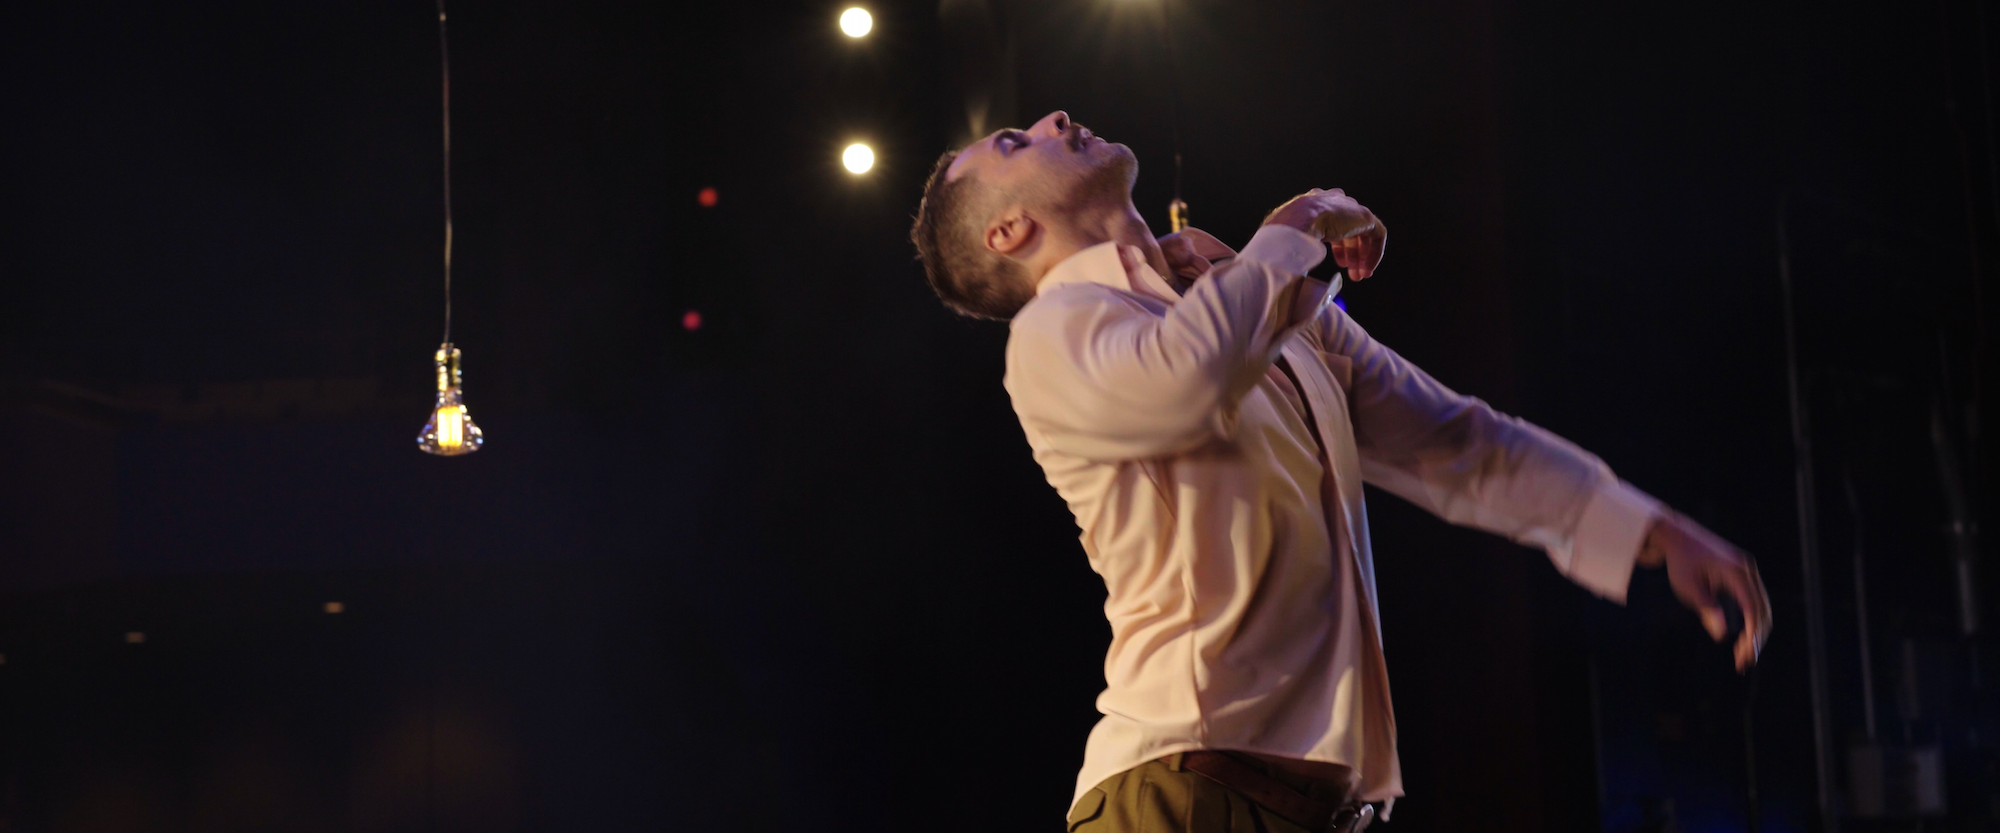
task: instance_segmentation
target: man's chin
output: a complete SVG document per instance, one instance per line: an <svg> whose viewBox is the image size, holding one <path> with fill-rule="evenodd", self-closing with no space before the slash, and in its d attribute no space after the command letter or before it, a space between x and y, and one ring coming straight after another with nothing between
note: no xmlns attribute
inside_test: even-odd
<svg viewBox="0 0 2000 833"><path fill-rule="evenodd" d="M1125 146L1117 143L1092 146L1079 162L1084 163L1068 173L1075 178L1057 187L1056 202L1071 206L1093 205L1105 200L1128 200L1136 178L1137 167L1136 156Z"/></svg>
<svg viewBox="0 0 2000 833"><path fill-rule="evenodd" d="M1129 147L1123 144L1110 144L1105 148L1106 154L1099 167L1101 171L1122 181L1124 187L1128 192L1136 180L1138 163L1135 155Z"/></svg>

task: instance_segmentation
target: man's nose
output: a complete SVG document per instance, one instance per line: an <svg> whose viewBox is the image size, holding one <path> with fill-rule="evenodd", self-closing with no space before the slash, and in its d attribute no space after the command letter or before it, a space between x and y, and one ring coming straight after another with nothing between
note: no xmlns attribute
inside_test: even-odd
<svg viewBox="0 0 2000 833"><path fill-rule="evenodd" d="M1069 117L1065 111L1057 110L1044 117L1040 122L1040 126L1045 126L1048 134L1061 136L1066 133L1070 125Z"/></svg>

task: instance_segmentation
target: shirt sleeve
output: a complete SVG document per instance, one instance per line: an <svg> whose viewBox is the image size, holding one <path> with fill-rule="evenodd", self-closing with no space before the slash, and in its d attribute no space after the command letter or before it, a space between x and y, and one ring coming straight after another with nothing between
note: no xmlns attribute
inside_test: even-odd
<svg viewBox="0 0 2000 833"><path fill-rule="evenodd" d="M1285 227L1294 236L1260 231L1237 257L1201 278L1162 316L1106 286L1085 281L1054 288L1032 300L1013 320L1007 350L1006 387L1025 428L1051 449L1087 459L1113 461L1167 456L1233 435L1238 403L1274 360L1283 341L1329 308L1333 293L1324 284L1302 277L1325 252L1315 237Z"/></svg>
<svg viewBox="0 0 2000 833"><path fill-rule="evenodd" d="M1343 311L1330 308L1320 321L1322 339L1328 350L1350 358L1353 370L1349 403L1364 480L1404 498L1453 523L1482 529L1546 551L1560 572L1596 594L1623 603L1642 539L1662 508L1656 500L1618 479L1601 459L1538 426L1498 412L1479 399L1455 393L1371 337Z"/></svg>

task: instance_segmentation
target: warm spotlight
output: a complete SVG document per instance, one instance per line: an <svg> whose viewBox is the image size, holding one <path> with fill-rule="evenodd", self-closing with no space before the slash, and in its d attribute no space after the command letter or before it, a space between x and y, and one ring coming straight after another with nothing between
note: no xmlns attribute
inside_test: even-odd
<svg viewBox="0 0 2000 833"><path fill-rule="evenodd" d="M712 187L704 187L697 193L697 201L699 205L705 208L715 207L719 201L719 195L716 189Z"/></svg>
<svg viewBox="0 0 2000 833"><path fill-rule="evenodd" d="M845 9L839 19L839 24L842 31L851 38L860 38L866 36L872 29L872 16L864 9L857 7Z"/></svg>
<svg viewBox="0 0 2000 833"><path fill-rule="evenodd" d="M867 145L860 143L850 144L844 151L842 158L843 164L851 173L858 174L866 173L872 168L875 160L874 153Z"/></svg>

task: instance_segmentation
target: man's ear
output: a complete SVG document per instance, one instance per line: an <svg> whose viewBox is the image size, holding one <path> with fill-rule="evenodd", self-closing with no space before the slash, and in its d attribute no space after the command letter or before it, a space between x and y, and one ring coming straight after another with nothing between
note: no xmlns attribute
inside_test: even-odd
<svg viewBox="0 0 2000 833"><path fill-rule="evenodd" d="M1025 253L1026 248L1038 237L1041 227L1037 221L1018 208L1010 208L1003 211L989 223L984 231L984 244L988 250L1003 256L1018 256Z"/></svg>

